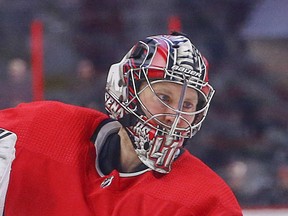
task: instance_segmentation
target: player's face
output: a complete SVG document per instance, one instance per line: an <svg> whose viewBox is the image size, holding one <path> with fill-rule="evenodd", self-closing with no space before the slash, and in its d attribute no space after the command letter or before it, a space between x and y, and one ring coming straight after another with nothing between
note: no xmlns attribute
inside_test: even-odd
<svg viewBox="0 0 288 216"><path fill-rule="evenodd" d="M146 89L147 83L142 83L140 90L144 90L140 94L140 98L147 109L146 111L144 108L144 112L149 119L151 115L157 115L156 119L171 127L177 115L177 110L179 110L186 113L181 113L176 127L184 128L188 128L188 123L191 124L195 118L195 114L186 114L188 113L192 113L196 111L196 107L198 102L198 95L195 89L189 88L186 89L182 105L180 100L182 92L182 85L174 83L168 82L161 82L152 84L152 87L155 93L148 87Z"/></svg>

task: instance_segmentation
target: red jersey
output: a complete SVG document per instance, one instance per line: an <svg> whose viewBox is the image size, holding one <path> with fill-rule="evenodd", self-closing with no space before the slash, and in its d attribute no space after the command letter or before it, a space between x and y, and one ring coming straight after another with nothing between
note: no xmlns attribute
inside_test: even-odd
<svg viewBox="0 0 288 216"><path fill-rule="evenodd" d="M202 162L186 151L172 164L172 171L168 174L161 174L149 169L134 173L120 173L115 169L108 175L103 175L99 169L97 158L98 151L101 147L103 134L107 133L112 129L101 122L109 118L104 114L94 110L55 102L37 102L29 104L23 104L17 107L0 111L0 145L5 144L1 139L1 131L6 134L3 139L13 136L10 140L11 146L15 145L16 153L12 165L5 203L4 210L5 216L18 216L22 215L37 216L63 216L90 216L94 215L105 216L147 216L189 216L238 216L242 215L241 210L233 194L224 181ZM94 144L90 139L95 134L100 137ZM3 172L0 177L3 178Z"/></svg>

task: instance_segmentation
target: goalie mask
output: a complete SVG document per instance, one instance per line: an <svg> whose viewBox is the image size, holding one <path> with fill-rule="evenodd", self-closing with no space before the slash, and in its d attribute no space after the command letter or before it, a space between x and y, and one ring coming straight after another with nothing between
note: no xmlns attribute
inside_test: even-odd
<svg viewBox="0 0 288 216"><path fill-rule="evenodd" d="M111 118L118 120L126 129L138 156L145 165L154 170L161 173L168 173L171 169L171 164L179 152L179 148L183 145L184 140L192 137L199 130L208 110L211 98L215 92L208 82L208 73L205 60L188 38L182 35L171 34L173 35L166 35L152 36L138 42L124 57L121 62L111 66L108 76L105 97L105 107Z"/></svg>

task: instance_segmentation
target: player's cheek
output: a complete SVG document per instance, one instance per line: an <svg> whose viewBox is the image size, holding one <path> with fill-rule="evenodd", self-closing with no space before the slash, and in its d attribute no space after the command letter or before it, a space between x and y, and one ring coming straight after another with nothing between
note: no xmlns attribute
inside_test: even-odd
<svg viewBox="0 0 288 216"><path fill-rule="evenodd" d="M178 126L179 124L179 127L185 128L189 126L188 123L191 125L193 122L195 118L195 115L190 115L185 114L181 115L182 118L180 120Z"/></svg>

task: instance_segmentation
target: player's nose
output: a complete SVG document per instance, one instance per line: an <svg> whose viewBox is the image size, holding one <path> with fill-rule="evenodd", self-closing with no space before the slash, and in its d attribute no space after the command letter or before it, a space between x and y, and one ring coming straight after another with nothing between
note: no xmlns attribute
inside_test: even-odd
<svg viewBox="0 0 288 216"><path fill-rule="evenodd" d="M170 103L170 107L167 107L164 113L165 113L164 117L163 117L165 124L171 126L174 122L176 120L177 112L176 110L177 104L173 104L172 107ZM178 119L178 121L177 126L180 122L180 119Z"/></svg>
<svg viewBox="0 0 288 216"><path fill-rule="evenodd" d="M167 113L164 117L164 123L167 125L171 126L173 123L175 119L175 114L169 113Z"/></svg>

